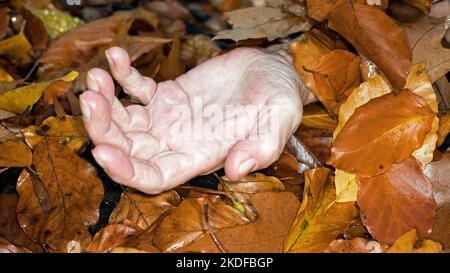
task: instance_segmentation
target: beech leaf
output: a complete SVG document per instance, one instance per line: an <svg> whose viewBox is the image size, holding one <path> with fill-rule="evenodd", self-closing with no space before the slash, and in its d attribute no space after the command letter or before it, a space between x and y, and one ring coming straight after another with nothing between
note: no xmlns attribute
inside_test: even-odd
<svg viewBox="0 0 450 273"><path fill-rule="evenodd" d="M32 162L32 154L30 150L23 141L19 140L7 140L4 142L0 143L0 167L30 167Z"/></svg>

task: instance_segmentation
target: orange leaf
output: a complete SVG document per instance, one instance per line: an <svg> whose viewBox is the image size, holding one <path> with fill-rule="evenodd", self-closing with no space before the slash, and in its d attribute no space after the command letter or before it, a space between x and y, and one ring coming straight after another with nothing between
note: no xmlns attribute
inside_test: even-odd
<svg viewBox="0 0 450 273"><path fill-rule="evenodd" d="M358 177L360 189L358 195L358 204L361 210L361 217L363 223L374 238L382 243L392 245L396 239L411 229L417 229L420 237L423 238L430 234L436 209L436 203L433 195L431 183L424 174L414 158L411 157L398 164L394 164L388 171L381 175L370 177Z"/></svg>
<svg viewBox="0 0 450 273"><path fill-rule="evenodd" d="M363 176L372 176L386 172L393 163L400 162L407 158L417 149L422 146L425 138L431 128L435 115L424 100L405 88L398 96L391 93L373 99L364 105L356 109L337 136L333 144L329 161L334 167Z"/></svg>

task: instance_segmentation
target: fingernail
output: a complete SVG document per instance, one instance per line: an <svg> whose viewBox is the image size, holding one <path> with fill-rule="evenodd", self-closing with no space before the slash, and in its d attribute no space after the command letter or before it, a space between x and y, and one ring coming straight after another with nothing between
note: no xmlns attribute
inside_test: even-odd
<svg viewBox="0 0 450 273"><path fill-rule="evenodd" d="M99 91L99 87L97 81L90 71L88 71L87 75L88 77L88 81L90 82L90 86L89 88L93 91L99 92L97 91Z"/></svg>
<svg viewBox="0 0 450 273"><path fill-rule="evenodd" d="M89 120L91 117L91 113L90 108L86 103L82 97L80 97L80 106L84 117Z"/></svg>
<svg viewBox="0 0 450 273"><path fill-rule="evenodd" d="M92 154L95 160L98 164L99 165L100 165L103 169L105 165L104 162L99 158L101 157L97 156L94 150L92 150Z"/></svg>
<svg viewBox="0 0 450 273"><path fill-rule="evenodd" d="M109 50L105 50L105 55L108 62L112 65L114 64L113 60L110 55L108 51Z"/></svg>
<svg viewBox="0 0 450 273"><path fill-rule="evenodd" d="M240 176L244 176L246 175L254 169L256 165L256 160L254 159L250 159L246 161L239 166L239 174Z"/></svg>

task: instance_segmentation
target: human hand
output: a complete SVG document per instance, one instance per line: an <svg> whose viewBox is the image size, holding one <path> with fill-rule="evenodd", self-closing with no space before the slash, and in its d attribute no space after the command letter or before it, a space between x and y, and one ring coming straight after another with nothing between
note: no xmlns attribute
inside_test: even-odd
<svg viewBox="0 0 450 273"><path fill-rule="evenodd" d="M204 62L173 81L157 83L150 78L141 76L138 71L130 66L129 56L123 49L115 47L105 51L112 75L128 94L140 101L142 105L132 105L125 108L115 96L113 79L106 71L96 68L89 71L87 80L88 90L80 96L81 108L86 129L96 147L92 151L97 162L114 181L153 195L177 186L199 175L208 173L224 167L229 180L238 180L251 172L268 166L278 158L287 140L300 124L302 113L302 98L305 105L308 93L292 65L283 57L248 48L239 48ZM232 106L241 106L234 111L235 116L227 116L226 109ZM200 113L201 123L196 123Z"/></svg>

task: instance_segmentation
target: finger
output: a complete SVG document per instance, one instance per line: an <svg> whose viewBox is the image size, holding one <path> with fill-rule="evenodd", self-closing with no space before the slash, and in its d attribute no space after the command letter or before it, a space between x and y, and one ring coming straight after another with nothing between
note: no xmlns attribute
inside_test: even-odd
<svg viewBox="0 0 450 273"><path fill-rule="evenodd" d="M111 109L108 103L104 97L97 93L92 91L85 91L80 97L80 103L84 121L85 128L94 144L100 144L105 143L113 145L127 153L129 153L131 145L129 141L117 125L111 120Z"/></svg>
<svg viewBox="0 0 450 273"><path fill-rule="evenodd" d="M244 177L251 172L259 169L266 168L278 158L282 151L289 136L294 132L298 125L297 118L293 112L283 106L283 112L277 111L276 107L272 107L259 115L257 125L251 130L249 135L246 139L236 142L229 152L225 162L225 173L232 181L237 181Z"/></svg>
<svg viewBox="0 0 450 273"><path fill-rule="evenodd" d="M174 187L185 182L194 176L194 173L189 171L191 159L189 155L171 152L159 155L157 158L147 161L129 157L120 150L112 146L106 145L98 145L93 151L94 159L104 168L106 173L114 180L119 183L139 190L149 194L157 194Z"/></svg>
<svg viewBox="0 0 450 273"><path fill-rule="evenodd" d="M142 104L147 105L150 101L156 91L157 86L156 82L152 79L147 77L142 76L137 70L131 67L131 62L127 52L123 49L119 47L113 47L104 52L110 66L111 71L114 77L119 83L123 88L126 93L133 97L137 98Z"/></svg>
<svg viewBox="0 0 450 273"><path fill-rule="evenodd" d="M100 93L109 103L111 107L111 114L112 118L119 126L122 124L127 126L130 122L130 118L126 110L115 95L115 90L114 83L110 75L105 71L101 69L97 68L92 68L87 74L87 85L89 90Z"/></svg>

